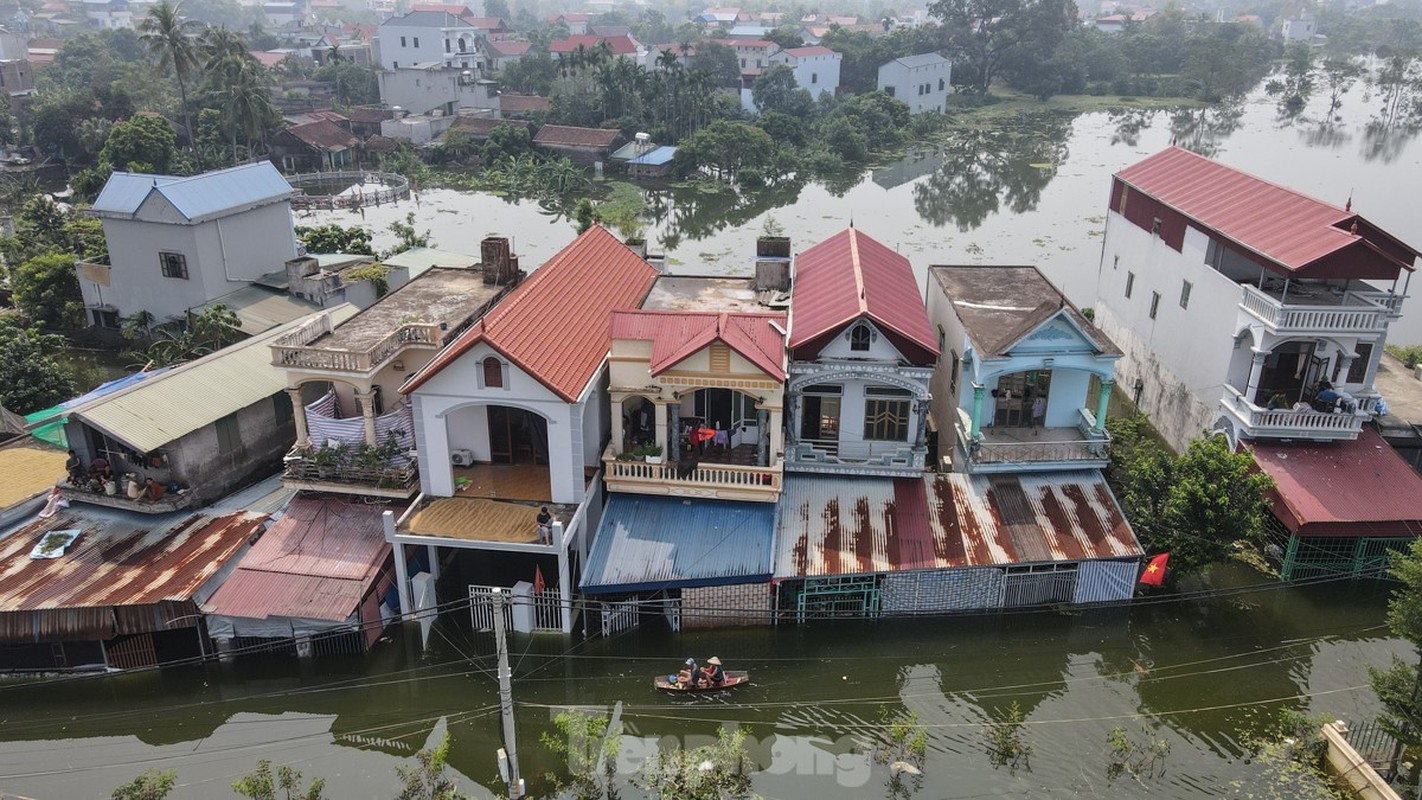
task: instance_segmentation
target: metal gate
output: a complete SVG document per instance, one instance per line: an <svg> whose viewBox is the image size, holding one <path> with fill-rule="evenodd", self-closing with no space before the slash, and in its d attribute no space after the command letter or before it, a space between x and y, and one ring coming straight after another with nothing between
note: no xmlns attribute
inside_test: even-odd
<svg viewBox="0 0 1422 800"><path fill-rule="evenodd" d="M618 632L635 627L638 623L640 604L636 599L624 601L605 602L601 604L601 629L603 637L608 637Z"/></svg>
<svg viewBox="0 0 1422 800"><path fill-rule="evenodd" d="M796 594L796 605L797 621L802 623L808 619L878 617L880 610L880 593L877 577L871 575L867 576L834 577L806 579Z"/></svg>
<svg viewBox="0 0 1422 800"><path fill-rule="evenodd" d="M1073 602L1077 583L1077 564L1073 563L1006 567L1003 607L1030 606Z"/></svg>
<svg viewBox="0 0 1422 800"><path fill-rule="evenodd" d="M562 604L561 595L558 589L547 589L533 594L534 612L534 630L540 632L562 632Z"/></svg>
<svg viewBox="0 0 1422 800"><path fill-rule="evenodd" d="M475 632L493 632L495 617L493 590L502 589L506 594L503 610L506 630L513 631L512 605L508 600L507 594L508 590L503 587L469 585L469 590L472 627Z"/></svg>

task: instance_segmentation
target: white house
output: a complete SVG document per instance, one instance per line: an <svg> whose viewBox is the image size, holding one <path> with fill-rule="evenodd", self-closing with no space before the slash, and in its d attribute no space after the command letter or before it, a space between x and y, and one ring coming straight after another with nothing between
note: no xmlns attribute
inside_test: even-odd
<svg viewBox="0 0 1422 800"><path fill-rule="evenodd" d="M494 85L482 79L478 67L463 68L446 66L442 60L382 70L378 73L381 101L385 106L401 109L413 115L437 114L452 117L464 109L489 109L491 114L498 106L498 97L493 93ZM384 129L382 124L382 134L388 136Z"/></svg>
<svg viewBox="0 0 1422 800"><path fill-rule="evenodd" d="M1310 16L1306 15L1296 19L1287 19L1283 22L1281 30L1281 37L1285 44L1300 42L1311 45L1317 32L1317 21Z"/></svg>
<svg viewBox="0 0 1422 800"><path fill-rule="evenodd" d="M822 46L812 46L781 50L770 57L771 63L788 65L794 70L797 85L810 92L813 98L818 99L821 94L826 92L833 96L837 93L840 81L842 54Z"/></svg>
<svg viewBox="0 0 1422 800"><path fill-rule="evenodd" d="M520 464L545 467L552 503L580 504L586 491L585 469L597 469L610 434L606 377L611 311L638 307L657 274L648 263L599 226L595 225L538 269L513 292L400 388L413 401L422 492L428 497L452 497L457 489L452 462Z"/></svg>
<svg viewBox="0 0 1422 800"><path fill-rule="evenodd" d="M115 171L89 211L102 220L108 251L106 258L78 263L76 269L90 324L117 328L121 318L146 310L160 322L183 318L187 311L243 288L267 274L282 271L286 262L295 257L297 247L290 204L292 188L270 162L265 161L183 178Z"/></svg>
<svg viewBox="0 0 1422 800"><path fill-rule="evenodd" d="M133 12L127 0L85 0L82 4L83 11L86 18L92 26L102 29L130 29L134 28L133 19Z"/></svg>
<svg viewBox="0 0 1422 800"><path fill-rule="evenodd" d="M378 63L385 68L392 69L418 64L440 63L446 66L464 69L478 69L481 65L479 47L480 29L456 15L446 11L416 10L399 17L392 17L379 26L376 42Z"/></svg>
<svg viewBox="0 0 1422 800"><path fill-rule="evenodd" d="M937 53L926 53L891 60L878 68L877 88L907 104L912 115L928 111L945 111L946 99L952 90L951 79L951 62Z"/></svg>

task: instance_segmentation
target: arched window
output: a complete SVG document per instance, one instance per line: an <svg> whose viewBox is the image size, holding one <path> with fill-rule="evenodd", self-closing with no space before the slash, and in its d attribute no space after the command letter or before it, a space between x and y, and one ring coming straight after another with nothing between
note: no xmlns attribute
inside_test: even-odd
<svg viewBox="0 0 1422 800"><path fill-rule="evenodd" d="M502 388L504 384L502 370L502 364L499 359L493 356L489 356L482 361L484 382L486 388Z"/></svg>
<svg viewBox="0 0 1422 800"><path fill-rule="evenodd" d="M872 339L872 333L869 327L863 324L859 324L852 328L850 332L850 343L852 351L869 351Z"/></svg>

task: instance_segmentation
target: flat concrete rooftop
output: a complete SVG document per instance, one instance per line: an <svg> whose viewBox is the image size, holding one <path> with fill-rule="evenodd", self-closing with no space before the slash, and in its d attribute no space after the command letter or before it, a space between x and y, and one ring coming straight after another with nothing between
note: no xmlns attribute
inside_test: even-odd
<svg viewBox="0 0 1422 800"><path fill-rule="evenodd" d="M753 279L749 277L669 276L665 275L657 278L641 307L645 310L662 310L726 312L763 312L769 309L759 302Z"/></svg>
<svg viewBox="0 0 1422 800"><path fill-rule="evenodd" d="M452 332L479 312L506 287L484 284L482 270L437 267L430 269L384 297L309 345L309 349L321 350L362 351L374 346L402 325L411 323L444 324Z"/></svg>

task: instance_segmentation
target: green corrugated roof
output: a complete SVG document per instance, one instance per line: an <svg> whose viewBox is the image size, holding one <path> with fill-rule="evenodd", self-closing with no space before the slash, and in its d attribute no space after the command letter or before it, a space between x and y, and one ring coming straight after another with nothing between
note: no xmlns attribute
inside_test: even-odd
<svg viewBox="0 0 1422 800"><path fill-rule="evenodd" d="M123 390L102 397L69 411L69 417L78 419L141 453L149 453L211 423L287 388L285 371L272 365L271 343L315 315L309 315L238 343ZM356 314L355 307L346 304L320 313L331 313L336 324Z"/></svg>

